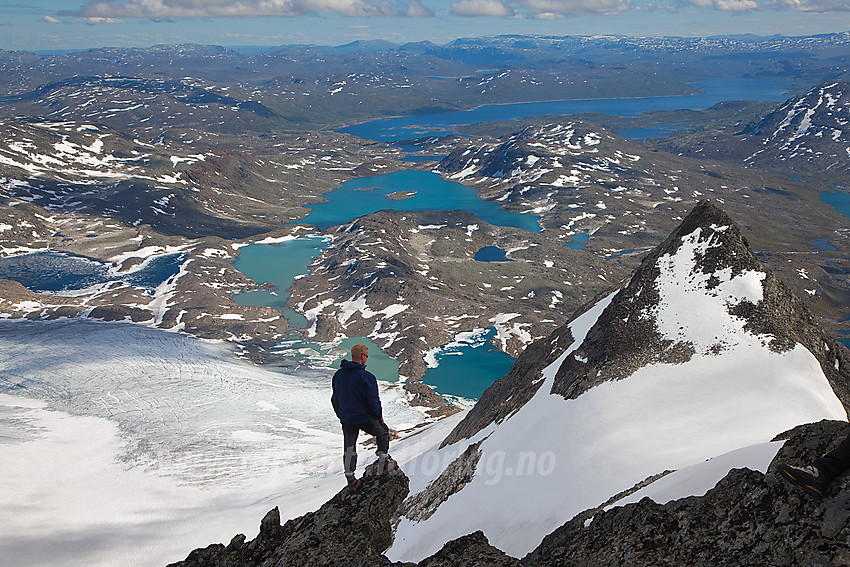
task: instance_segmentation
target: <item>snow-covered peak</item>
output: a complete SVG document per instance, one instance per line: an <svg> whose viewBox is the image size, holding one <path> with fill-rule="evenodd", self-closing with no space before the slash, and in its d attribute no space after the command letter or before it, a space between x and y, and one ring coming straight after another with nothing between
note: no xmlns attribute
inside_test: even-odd
<svg viewBox="0 0 850 567"><path fill-rule="evenodd" d="M649 256L622 289L597 302L545 344L557 358L529 380L539 384L528 401L500 420L457 427L465 432L401 465L411 480L411 495L403 509L389 557L395 560L417 561L440 549L445 542L481 529L492 545L518 558L529 552L548 533L584 510L596 507L666 471L680 470L719 456L769 442L774 436L799 424L827 418L847 420L845 408L829 382L846 382L848 370L841 354L807 316L804 307L752 256L739 230L725 214L710 203L701 203L673 234ZM735 460L736 465L764 469L765 456L754 462ZM478 404L494 402L486 393ZM511 396L503 394L497 402L504 403Z"/></svg>
<svg viewBox="0 0 850 567"><path fill-rule="evenodd" d="M850 155L850 83L834 82L818 85L802 96L791 98L744 133L761 137L763 148L745 159L745 163L760 163L765 160L779 160L793 167L795 161L803 161L822 160L825 167L841 167Z"/></svg>

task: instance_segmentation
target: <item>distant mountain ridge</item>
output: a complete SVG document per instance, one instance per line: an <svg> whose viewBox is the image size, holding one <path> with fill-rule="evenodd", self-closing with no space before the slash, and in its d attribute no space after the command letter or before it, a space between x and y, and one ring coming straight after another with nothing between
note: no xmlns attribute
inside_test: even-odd
<svg viewBox="0 0 850 567"><path fill-rule="evenodd" d="M745 129L742 134L754 137L763 147L745 159L743 163L764 167L775 167L776 163L791 170L817 171L821 174L835 169L840 175L847 171L850 160L850 82L832 82L816 86L803 95L791 98L756 124Z"/></svg>

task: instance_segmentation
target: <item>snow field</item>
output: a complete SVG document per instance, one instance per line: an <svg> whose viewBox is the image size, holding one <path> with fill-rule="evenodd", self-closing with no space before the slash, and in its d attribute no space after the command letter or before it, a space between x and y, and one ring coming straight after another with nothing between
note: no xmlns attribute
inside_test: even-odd
<svg viewBox="0 0 850 567"><path fill-rule="evenodd" d="M239 532L254 537L267 510L279 505L283 521L316 509L344 486L341 461L342 435L330 404L332 370L299 371L257 367L234 358L227 345L131 324L62 320L50 322L0 321L0 475L3 479L0 504L5 536L0 543L0 557L15 558L15 567L49 565L163 565L185 558L192 549L216 542L226 543ZM404 429L423 422L423 414L406 406L406 397L398 387L383 383L381 394L387 422L395 429ZM360 446L360 470L374 460L374 447Z"/></svg>

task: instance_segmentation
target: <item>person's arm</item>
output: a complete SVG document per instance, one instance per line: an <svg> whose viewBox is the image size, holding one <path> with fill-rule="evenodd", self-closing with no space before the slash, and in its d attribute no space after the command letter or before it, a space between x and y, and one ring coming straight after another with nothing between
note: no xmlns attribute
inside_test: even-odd
<svg viewBox="0 0 850 567"><path fill-rule="evenodd" d="M337 391L337 377L336 372L332 379L332 388L333 394L332 392L331 402L336 415L339 417L340 412L338 396Z"/></svg>
<svg viewBox="0 0 850 567"><path fill-rule="evenodd" d="M370 414L377 418L382 420L382 410L376 377L371 373L367 371L364 371L364 380L366 391L366 397Z"/></svg>

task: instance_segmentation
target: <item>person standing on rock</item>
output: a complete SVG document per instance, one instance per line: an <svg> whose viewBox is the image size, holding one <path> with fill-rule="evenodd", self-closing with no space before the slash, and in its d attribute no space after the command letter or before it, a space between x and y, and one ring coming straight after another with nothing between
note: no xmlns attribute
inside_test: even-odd
<svg viewBox="0 0 850 567"><path fill-rule="evenodd" d="M389 430L382 417L382 409L376 377L365 369L368 357L368 347L362 344L355 344L351 350L351 361L343 360L338 371L334 374L332 382L333 393L331 399L334 410L341 423L344 439L343 465L349 489L353 491L359 489L360 481L355 475L357 460L356 444L359 432L363 431L376 437L378 462L378 470L383 474L396 467L397 463L389 456Z"/></svg>

